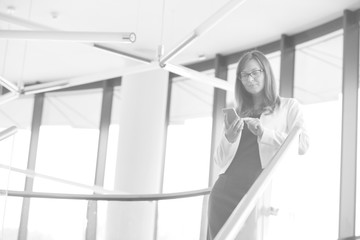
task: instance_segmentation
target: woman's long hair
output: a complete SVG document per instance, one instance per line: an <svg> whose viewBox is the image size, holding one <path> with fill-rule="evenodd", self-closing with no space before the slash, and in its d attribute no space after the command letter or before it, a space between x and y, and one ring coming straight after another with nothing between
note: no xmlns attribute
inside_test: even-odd
<svg viewBox="0 0 360 240"><path fill-rule="evenodd" d="M244 69L246 64L251 60L257 61L263 71L264 77L264 88L262 92L263 96L263 100L261 112L272 113L276 106L280 104L280 99L277 90L276 82L273 73L270 63L264 54L257 50L253 50L244 54L239 60L236 73L235 94L236 105L238 113L242 116L247 117L253 114L254 104L252 94L247 91L244 86L241 80L241 73Z"/></svg>

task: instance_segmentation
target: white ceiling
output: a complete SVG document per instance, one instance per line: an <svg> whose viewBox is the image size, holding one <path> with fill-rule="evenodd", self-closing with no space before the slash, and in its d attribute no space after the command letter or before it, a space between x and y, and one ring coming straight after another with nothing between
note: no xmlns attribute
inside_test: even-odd
<svg viewBox="0 0 360 240"><path fill-rule="evenodd" d="M126 0L60 0L1 0L0 5L0 12L42 24L59 30L76 31L115 32L135 32L137 36L136 42L132 44L115 43L107 44L102 44L114 49L151 59L156 59L158 46L163 45L166 53L187 37L192 31L228 2L228 0ZM246 2L215 26L208 32L201 36L170 62L181 64L198 61L201 55L211 59L215 54L227 54L249 48L269 42L280 39L281 33L291 35L340 17L345 9L355 10L360 8L360 0L303 0L299 1L283 0L247 0ZM2 39L0 43L0 76L19 84L35 82L45 82L84 76L102 76L109 73L120 76L130 70L139 68L144 64L107 51L96 48L88 44L69 42L13 40ZM0 29L6 30L25 29L19 26L0 20Z"/></svg>

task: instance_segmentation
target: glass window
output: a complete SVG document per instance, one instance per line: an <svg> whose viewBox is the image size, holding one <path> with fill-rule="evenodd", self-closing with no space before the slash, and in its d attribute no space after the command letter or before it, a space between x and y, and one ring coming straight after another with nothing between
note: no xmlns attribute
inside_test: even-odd
<svg viewBox="0 0 360 240"><path fill-rule="evenodd" d="M116 167L117 155L119 135L120 110L121 94L121 86L116 86L118 87L114 87L113 94L113 100L111 114L111 119L109 131L108 144L108 148L106 162L106 170L104 182L104 188L111 190L114 190L115 171Z"/></svg>
<svg viewBox="0 0 360 240"><path fill-rule="evenodd" d="M278 88L280 88L279 82L280 80L280 71L281 59L281 55L280 51L277 51L266 55L271 65L273 72L277 85Z"/></svg>
<svg viewBox="0 0 360 240"><path fill-rule="evenodd" d="M338 235L340 178L341 144L342 100L341 94L342 90L342 71L343 39L342 30L333 33L297 46L295 64L295 83L294 96L303 106L304 115L310 140L310 147L306 155L300 157L296 165L294 186L299 186L296 202L292 204L297 209L292 209L294 224L297 230L296 234L301 239L336 239Z"/></svg>
<svg viewBox="0 0 360 240"><path fill-rule="evenodd" d="M181 78L177 78L173 80L171 94L170 121L168 128L167 137L165 165L164 173L163 192L167 193L194 190L208 188L211 144L213 94L214 88L189 79ZM197 197L197 198L181 199L174 201L159 201L159 210L158 239L199 239L202 211L203 197ZM203 74L215 75L212 71ZM182 207L174 209L174 204ZM185 215L183 209L189 209Z"/></svg>
<svg viewBox="0 0 360 240"><path fill-rule="evenodd" d="M92 193L91 188L94 182L98 144L100 115L102 95L102 89L93 90L47 93L45 96L41 130L40 131L35 172L80 184L89 186L89 189L74 186L60 182L51 181L47 179L36 178L34 182L34 191L47 192L72 193ZM63 200L31 199L28 229L28 239L38 239L41 237L48 239L79 239L84 238L86 223L87 201Z"/></svg>
<svg viewBox="0 0 360 240"><path fill-rule="evenodd" d="M113 100L111 114L111 120L109 128L108 145L107 151L105 171L104 182L104 188L108 190L114 190L115 176L118 149L119 145L119 125L121 93L121 86L115 86L113 92ZM108 211L109 201L99 201L97 209L97 229L96 231L97 235L97 239L106 239L106 224ZM120 205L125 202L119 202L115 205Z"/></svg>
<svg viewBox="0 0 360 240"><path fill-rule="evenodd" d="M25 170L27 166L28 155L30 143L31 129L31 123L34 98L31 96L27 96L0 105L0 132L12 126L17 126L17 131L15 135L0 142L1 153L0 162L0 188L5 189L21 191L24 189L25 175L16 171L9 171L10 166L18 170ZM22 204L22 198L14 197L8 197L5 195L0 195L0 220L1 226L0 235L2 239L16 240L20 221Z"/></svg>
<svg viewBox="0 0 360 240"><path fill-rule="evenodd" d="M226 96L226 105L229 107L231 107L235 105L235 98L234 91L236 79L236 72L237 64L233 64L228 66L228 73L227 80L231 86L232 91L227 91Z"/></svg>

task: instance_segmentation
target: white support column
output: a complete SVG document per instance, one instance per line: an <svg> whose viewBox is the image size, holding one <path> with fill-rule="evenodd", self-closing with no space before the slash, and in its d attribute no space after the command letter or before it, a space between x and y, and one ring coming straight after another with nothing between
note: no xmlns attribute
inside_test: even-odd
<svg viewBox="0 0 360 240"><path fill-rule="evenodd" d="M161 180L163 165L163 154L166 113L166 109L168 85L168 72L160 69L149 72L128 76L122 77L120 113L120 122L118 156L115 175L115 190L136 194L147 193L159 193L161 188ZM109 202L106 230L106 239L143 240L153 239L155 234L156 202Z"/></svg>

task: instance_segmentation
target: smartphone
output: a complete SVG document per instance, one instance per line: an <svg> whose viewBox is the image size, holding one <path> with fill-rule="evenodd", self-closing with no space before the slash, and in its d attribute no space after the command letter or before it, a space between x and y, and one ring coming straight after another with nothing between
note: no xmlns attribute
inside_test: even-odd
<svg viewBox="0 0 360 240"><path fill-rule="evenodd" d="M233 108L225 108L221 110L223 111L223 112L227 117L228 124L232 124L235 120L240 118L236 112L237 111Z"/></svg>

